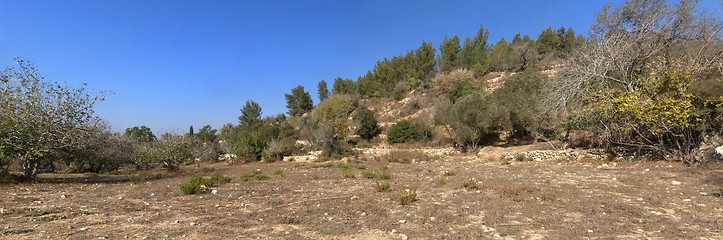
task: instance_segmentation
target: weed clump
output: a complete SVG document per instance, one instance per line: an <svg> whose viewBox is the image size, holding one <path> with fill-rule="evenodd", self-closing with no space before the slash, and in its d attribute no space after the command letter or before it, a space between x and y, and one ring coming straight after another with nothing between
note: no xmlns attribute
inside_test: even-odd
<svg viewBox="0 0 723 240"><path fill-rule="evenodd" d="M401 205L408 205L417 201L417 196L416 189L405 189L402 194L398 199L398 203Z"/></svg>
<svg viewBox="0 0 723 240"><path fill-rule="evenodd" d="M183 194L187 195L191 195L200 193L205 192L205 191L208 187L212 187L214 186L214 182L209 179L203 178L205 177L195 176L190 179L186 182L180 184L180 189Z"/></svg>
<svg viewBox="0 0 723 240"><path fill-rule="evenodd" d="M377 175L374 171L366 171L362 173L362 176L365 178L369 179L373 179L378 176Z"/></svg>
<svg viewBox="0 0 723 240"><path fill-rule="evenodd" d="M385 192L389 191L391 187L389 183L384 183L377 181L374 186L374 189L378 192Z"/></svg>
<svg viewBox="0 0 723 240"><path fill-rule="evenodd" d="M479 181L474 178L470 178L462 183L462 186L465 188L472 190L478 190L479 188Z"/></svg>
<svg viewBox="0 0 723 240"><path fill-rule="evenodd" d="M285 176L285 172L283 170L279 169L280 170L275 170L274 173L274 175L281 176L279 177L283 177Z"/></svg>
<svg viewBox="0 0 723 240"><path fill-rule="evenodd" d="M242 179L243 181L258 180L265 180L269 178L268 176L264 175L260 169L255 169L257 170L254 170L250 173L243 176L242 175Z"/></svg>
<svg viewBox="0 0 723 240"><path fill-rule="evenodd" d="M351 171L348 169L342 169L342 173L345 178L355 178L355 174Z"/></svg>

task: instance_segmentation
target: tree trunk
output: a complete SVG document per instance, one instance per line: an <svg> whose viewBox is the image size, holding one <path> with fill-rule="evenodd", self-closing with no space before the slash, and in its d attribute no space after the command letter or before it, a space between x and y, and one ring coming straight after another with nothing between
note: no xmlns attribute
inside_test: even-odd
<svg viewBox="0 0 723 240"><path fill-rule="evenodd" d="M36 161L28 160L24 160L22 166L23 166L24 174L25 178L28 180L34 180L37 176L37 170L38 164Z"/></svg>

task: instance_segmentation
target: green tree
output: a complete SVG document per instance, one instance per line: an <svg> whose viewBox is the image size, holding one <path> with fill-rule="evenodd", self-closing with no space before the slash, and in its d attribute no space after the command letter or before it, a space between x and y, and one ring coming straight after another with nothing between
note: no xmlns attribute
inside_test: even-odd
<svg viewBox="0 0 723 240"><path fill-rule="evenodd" d="M332 94L354 94L356 91L356 86L354 82L350 79L342 79L341 77L337 77L339 78L336 78L333 85ZM366 74L371 75L370 71Z"/></svg>
<svg viewBox="0 0 723 240"><path fill-rule="evenodd" d="M260 123L261 121L262 108L259 105L259 104L252 100L247 100L244 106L241 110L241 114L239 117L240 125L246 127L251 127L256 125Z"/></svg>
<svg viewBox="0 0 723 240"><path fill-rule="evenodd" d="M390 144L403 143L415 141L422 139L422 134L410 121L406 120L400 120L389 128L387 131L387 139Z"/></svg>
<svg viewBox="0 0 723 240"><path fill-rule="evenodd" d="M194 130L192 124L189 128L189 137L192 138L194 137Z"/></svg>
<svg viewBox="0 0 723 240"><path fill-rule="evenodd" d="M357 122L357 126L356 133L362 138L368 140L372 139L381 133L381 129L378 124L375 116L374 112L365 107L362 107L357 110L354 120Z"/></svg>
<svg viewBox="0 0 723 240"><path fill-rule="evenodd" d="M38 165L52 164L55 160L64 158L69 151L83 148L83 140L98 119L93 116L93 108L96 102L104 100L102 95L87 92L84 85L78 88L71 88L55 82L46 81L38 72L34 66L16 58L17 66L7 68L0 73L0 125L0 155L21 159L25 177L32 179L36 177Z"/></svg>
<svg viewBox="0 0 723 240"><path fill-rule="evenodd" d="M460 40L458 36L455 36L451 38L445 36L443 41L440 46L440 56L438 62L441 72L449 72L459 67L460 67L460 43L459 45Z"/></svg>
<svg viewBox="0 0 723 240"><path fill-rule="evenodd" d="M303 86L299 85L291 90L291 94L285 94L287 105L289 115L294 116L300 116L310 111L313 107L313 102L309 93L305 91Z"/></svg>
<svg viewBox="0 0 723 240"><path fill-rule="evenodd" d="M322 102L329 97L329 91L327 87L327 84L325 80L321 80L318 84L318 93L319 101Z"/></svg>
<svg viewBox="0 0 723 240"><path fill-rule="evenodd" d="M125 131L125 135L130 137L138 141L143 142L151 142L156 140L156 136L152 133L151 129L145 126L136 126L131 128L127 128Z"/></svg>
<svg viewBox="0 0 723 240"><path fill-rule="evenodd" d="M195 138L202 142L216 142L217 137L217 130L212 128L210 125L205 125L199 130L197 134L195 134Z"/></svg>
<svg viewBox="0 0 723 240"><path fill-rule="evenodd" d="M436 66L435 54L435 50L432 43L423 42L421 46L414 51L414 65L416 68L416 75L415 77L425 82L431 77L434 71L434 67Z"/></svg>
<svg viewBox="0 0 723 240"><path fill-rule="evenodd" d="M499 71L505 71L511 69L510 62L510 51L511 53L510 47L507 41L503 38L494 45L490 59L490 64L493 69Z"/></svg>

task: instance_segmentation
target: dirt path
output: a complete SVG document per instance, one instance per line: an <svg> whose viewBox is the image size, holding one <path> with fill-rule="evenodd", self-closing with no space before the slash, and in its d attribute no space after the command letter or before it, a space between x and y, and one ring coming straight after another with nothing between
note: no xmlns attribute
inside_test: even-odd
<svg viewBox="0 0 723 240"><path fill-rule="evenodd" d="M668 162L648 163L635 162L612 164L597 160L567 160L505 163L483 156L451 156L433 161L410 164L371 162L350 165L349 170L355 178L346 178L337 166L288 162L229 165L222 163L205 166L205 174L220 173L232 176L233 182L215 188L216 194L182 195L178 185L193 173L140 183L122 181L115 183L54 183L3 185L0 191L0 237L8 239L66 238L70 239L137 238L164 239L224 239L228 238L293 239L599 239L723 239L723 199L720 192L723 185L723 170L720 166L691 168ZM401 205L397 202L406 189L416 189L417 201L408 205ZM244 182L240 177L258 168L270 179ZM381 173L386 165L392 178L385 180L363 178L363 172ZM390 192L376 192L376 181L390 183ZM283 171L284 177L273 173L279 170Z"/></svg>

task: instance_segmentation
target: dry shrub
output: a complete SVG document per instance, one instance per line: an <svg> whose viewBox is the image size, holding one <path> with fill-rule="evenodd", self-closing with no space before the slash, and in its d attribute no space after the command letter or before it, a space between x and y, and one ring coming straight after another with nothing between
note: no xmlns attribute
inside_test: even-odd
<svg viewBox="0 0 723 240"><path fill-rule="evenodd" d="M456 84L460 82L466 81L470 81L474 80L474 74L471 70L464 68L460 68L452 71L448 73L440 73L430 80L432 86L442 89L446 92L452 88Z"/></svg>
<svg viewBox="0 0 723 240"><path fill-rule="evenodd" d="M391 150L385 157L388 162L401 163L407 164L410 163L424 161L428 161L433 160L433 157L423 152L412 150Z"/></svg>

